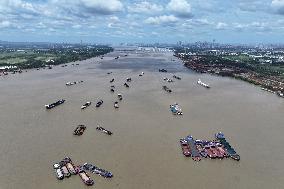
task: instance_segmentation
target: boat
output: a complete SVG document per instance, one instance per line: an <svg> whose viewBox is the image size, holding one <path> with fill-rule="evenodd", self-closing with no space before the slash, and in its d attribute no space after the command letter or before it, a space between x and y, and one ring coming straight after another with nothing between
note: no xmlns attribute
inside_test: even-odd
<svg viewBox="0 0 284 189"><path fill-rule="evenodd" d="M170 111L175 115L183 115L183 113L181 109L178 104L179 103L174 103L176 104L170 105Z"/></svg>
<svg viewBox="0 0 284 189"><path fill-rule="evenodd" d="M115 92L115 89L114 91L115 87L113 84L110 88L111 93L112 92Z"/></svg>
<svg viewBox="0 0 284 189"><path fill-rule="evenodd" d="M191 137L193 136L187 136L185 139L187 142L191 150L191 155L193 160L196 161L201 161L200 153L199 152L195 144L195 142L193 138Z"/></svg>
<svg viewBox="0 0 284 189"><path fill-rule="evenodd" d="M209 147L210 147L211 151L215 154L216 154L216 158L222 159L224 157L221 152L217 149L215 144L213 143L211 143Z"/></svg>
<svg viewBox="0 0 284 189"><path fill-rule="evenodd" d="M129 85L126 83L124 83L124 86L127 88L129 88Z"/></svg>
<svg viewBox="0 0 284 189"><path fill-rule="evenodd" d="M172 79L167 78L163 78L163 80L169 82L169 83L174 82Z"/></svg>
<svg viewBox="0 0 284 189"><path fill-rule="evenodd" d="M62 172L65 178L66 177L70 177L71 175L71 174L68 170L66 166L66 162L64 161L62 161L58 164L60 164Z"/></svg>
<svg viewBox="0 0 284 189"><path fill-rule="evenodd" d="M66 86L70 86L80 83L84 82L82 81L76 81L72 82L68 82L67 81Z"/></svg>
<svg viewBox="0 0 284 189"><path fill-rule="evenodd" d="M122 94L118 94L118 99L120 100L124 99L122 97Z"/></svg>
<svg viewBox="0 0 284 189"><path fill-rule="evenodd" d="M216 143L216 147L218 151L222 154L223 157L228 157L226 150L223 148L222 144L218 143Z"/></svg>
<svg viewBox="0 0 284 189"><path fill-rule="evenodd" d="M143 76L144 74L144 72L140 72L142 73L138 75L140 76Z"/></svg>
<svg viewBox="0 0 284 189"><path fill-rule="evenodd" d="M112 74L112 72L108 72L107 74L110 75L108 74Z"/></svg>
<svg viewBox="0 0 284 189"><path fill-rule="evenodd" d="M159 72L167 72L167 70L165 69L159 69Z"/></svg>
<svg viewBox="0 0 284 189"><path fill-rule="evenodd" d="M179 80L181 80L181 78L175 75L172 77Z"/></svg>
<svg viewBox="0 0 284 189"><path fill-rule="evenodd" d="M189 146L187 142L183 137L181 140L180 138L180 143L182 150L184 156L189 157L191 156L191 151Z"/></svg>
<svg viewBox="0 0 284 189"><path fill-rule="evenodd" d="M227 142L224 134L220 132L218 133L216 133L215 136L217 140L218 140L220 144L222 144L228 155L229 156L233 159L239 161L240 159L240 157L234 149L229 143L230 142Z"/></svg>
<svg viewBox="0 0 284 189"><path fill-rule="evenodd" d="M208 155L208 157L212 159L216 158L216 154L212 152L212 151L209 145L205 145L204 147L205 151Z"/></svg>
<svg viewBox="0 0 284 189"><path fill-rule="evenodd" d="M99 100L96 104L96 107L100 107L103 103L103 100Z"/></svg>
<svg viewBox="0 0 284 189"><path fill-rule="evenodd" d="M79 136L83 134L86 129L86 126L84 125L78 125L74 131L73 134Z"/></svg>
<svg viewBox="0 0 284 189"><path fill-rule="evenodd" d="M173 91L166 86L161 87L167 92L170 93Z"/></svg>
<svg viewBox="0 0 284 189"><path fill-rule="evenodd" d="M76 169L81 179L86 185L90 186L94 184L94 179L93 181L85 171L82 166L77 166Z"/></svg>
<svg viewBox="0 0 284 189"><path fill-rule="evenodd" d="M114 108L119 108L118 102L116 102L118 101L114 102Z"/></svg>
<svg viewBox="0 0 284 189"><path fill-rule="evenodd" d="M84 109L91 105L91 102L89 101L87 102L82 106L81 105L81 109Z"/></svg>
<svg viewBox="0 0 284 189"><path fill-rule="evenodd" d="M71 174L76 175L77 173L77 172L74 165L72 161L69 157L65 157L63 160L66 164L66 166L68 170Z"/></svg>
<svg viewBox="0 0 284 189"><path fill-rule="evenodd" d="M127 82L131 82L133 80L131 78L127 78L126 80Z"/></svg>
<svg viewBox="0 0 284 189"><path fill-rule="evenodd" d="M261 88L261 90L262 90L275 94L276 92L267 88L263 88L265 87Z"/></svg>
<svg viewBox="0 0 284 189"><path fill-rule="evenodd" d="M114 78L110 80L110 83L113 83L114 82Z"/></svg>
<svg viewBox="0 0 284 189"><path fill-rule="evenodd" d="M61 169L61 168L60 164L56 163L53 165L53 166L57 179L61 180L64 179L64 175Z"/></svg>
<svg viewBox="0 0 284 189"><path fill-rule="evenodd" d="M277 95L282 98L284 98L284 93L280 92L277 92Z"/></svg>
<svg viewBox="0 0 284 189"><path fill-rule="evenodd" d="M211 87L209 85L204 83L199 79L197 82L197 84L198 84L208 89Z"/></svg>
<svg viewBox="0 0 284 189"><path fill-rule="evenodd" d="M110 172L106 170L100 168L96 166L89 163L85 163L83 166L84 169L89 171L94 174L97 174L105 178L112 178L113 176L114 175Z"/></svg>
<svg viewBox="0 0 284 189"><path fill-rule="evenodd" d="M55 169L55 173L58 180L60 180L64 179L64 176L62 170L60 168L56 168L58 169Z"/></svg>
<svg viewBox="0 0 284 189"><path fill-rule="evenodd" d="M58 100L58 101L54 103L48 104L45 105L46 109L51 109L55 107L64 103L65 101L63 98L62 100Z"/></svg>
<svg viewBox="0 0 284 189"><path fill-rule="evenodd" d="M105 129L105 128L99 126L95 129L101 131L109 135L110 135L114 134L110 131Z"/></svg>
<svg viewBox="0 0 284 189"><path fill-rule="evenodd" d="M208 155L203 146L202 143L199 143L195 141L196 147L202 157L206 158Z"/></svg>

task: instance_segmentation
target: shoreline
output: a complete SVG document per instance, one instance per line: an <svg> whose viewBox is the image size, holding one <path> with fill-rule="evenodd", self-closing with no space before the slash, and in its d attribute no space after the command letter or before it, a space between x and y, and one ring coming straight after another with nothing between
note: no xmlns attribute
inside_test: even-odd
<svg viewBox="0 0 284 189"><path fill-rule="evenodd" d="M270 92L275 94L280 97L284 98L284 83L280 81L278 80L280 79L270 76L261 76L257 73L246 68L240 68L236 66L219 64L203 63L202 57L197 55L190 57L185 57L179 54L177 54L173 55L180 59L185 67L196 72L197 73L214 75L223 77L227 77L246 82L247 83L260 87L262 90Z"/></svg>

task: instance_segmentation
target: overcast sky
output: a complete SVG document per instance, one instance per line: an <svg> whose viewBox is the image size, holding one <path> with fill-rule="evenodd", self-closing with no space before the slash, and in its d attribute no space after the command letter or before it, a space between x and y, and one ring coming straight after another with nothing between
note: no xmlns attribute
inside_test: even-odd
<svg viewBox="0 0 284 189"><path fill-rule="evenodd" d="M284 43L284 0L146 0L144 1L136 0L30 0L0 0L0 40L13 41L38 41L61 42L88 42L109 43L132 42L162 42L175 43L179 41L193 42L198 41L212 41L214 38L217 42L228 43Z"/></svg>

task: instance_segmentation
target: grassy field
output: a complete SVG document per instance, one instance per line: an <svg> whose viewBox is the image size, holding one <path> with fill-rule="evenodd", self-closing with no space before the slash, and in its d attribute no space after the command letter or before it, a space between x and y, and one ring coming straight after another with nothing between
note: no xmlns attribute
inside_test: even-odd
<svg viewBox="0 0 284 189"><path fill-rule="evenodd" d="M31 59L43 61L46 61L50 59L54 59L58 58L53 54L37 53L36 53L32 51L27 51L23 52L0 52L0 65L7 65L5 64L14 65L26 63L26 62Z"/></svg>
<svg viewBox="0 0 284 189"><path fill-rule="evenodd" d="M0 50L0 66L10 66L12 65L22 69L35 68L43 67L47 65L55 65L67 63L80 60L84 60L93 57L102 55L112 51L112 48L108 47L95 47L91 48L83 47L79 48L78 47L74 48L61 48L53 49L55 48L45 50L27 49L19 51L7 49L8 50ZM54 61L47 61L52 60Z"/></svg>

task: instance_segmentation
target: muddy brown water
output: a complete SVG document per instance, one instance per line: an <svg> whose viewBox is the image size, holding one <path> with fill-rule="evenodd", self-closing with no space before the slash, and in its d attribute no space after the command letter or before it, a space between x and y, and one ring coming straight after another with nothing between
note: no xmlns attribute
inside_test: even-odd
<svg viewBox="0 0 284 189"><path fill-rule="evenodd" d="M89 188L143 189L186 188L205 189L236 188L284 188L284 162L283 138L284 128L284 99L263 91L258 87L232 79L194 73L187 69L169 53L146 53L133 51L129 56L114 60L115 55L125 55L118 52L109 53L103 60L96 58L81 62L79 66L56 67L51 70L31 70L26 73L0 77L0 189L9 189L26 188L57 189L88 188L83 184L78 176L72 176L61 181L56 180L52 165L66 156L70 156L76 165L89 162L112 172L114 176L110 181L96 175L89 174L95 181L95 185ZM214 133L223 131L232 145L241 156L241 161L237 162L230 159L220 160L203 159L200 163L183 156L179 144L179 138L190 134L199 139L213 139ZM169 104L178 102L184 112L184 116L173 116L169 110ZM66 99L65 103L51 110L46 110L43 105L62 98ZM78 137L73 136L72 132L78 124L85 124L87 128L84 134ZM172 78L174 72L183 79L169 84L163 81L163 77ZM98 124L114 132L112 136L105 135L95 129ZM117 99L117 93L122 93L123 99L118 110L113 109L113 104ZM208 90L195 83L200 78L213 87ZM109 80L115 78L116 93L112 94L109 90L110 85ZM70 87L65 86L65 82L84 80L84 82ZM126 89L123 85L127 77L131 77L130 89ZM174 91L171 95L161 89L164 84ZM100 108L95 108L95 102L101 98L105 101ZM79 109L87 101L93 101L92 105L84 110ZM158 68L167 68L171 73L159 73ZM137 76L143 71L145 75L141 77Z"/></svg>

